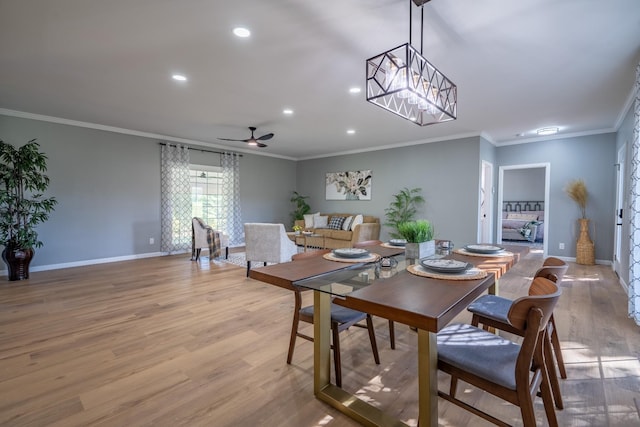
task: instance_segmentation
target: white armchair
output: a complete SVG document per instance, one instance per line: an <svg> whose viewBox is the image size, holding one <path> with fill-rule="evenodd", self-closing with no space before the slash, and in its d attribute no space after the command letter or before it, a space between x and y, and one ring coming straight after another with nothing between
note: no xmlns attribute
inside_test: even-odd
<svg viewBox="0 0 640 427"><path fill-rule="evenodd" d="M200 254L202 248L209 248L209 257L212 259L220 255L221 250L224 248L225 252L225 259L228 259L229 249L229 236L219 231L214 230L211 226L207 225L201 218L195 217L192 220L192 260L198 261Z"/></svg>
<svg viewBox="0 0 640 427"><path fill-rule="evenodd" d="M248 278L252 261L261 262L265 265L269 262L274 263L278 263L291 261L291 257L297 253L297 246L290 239L287 235L283 224L263 223L244 223L247 270L247 276Z"/></svg>

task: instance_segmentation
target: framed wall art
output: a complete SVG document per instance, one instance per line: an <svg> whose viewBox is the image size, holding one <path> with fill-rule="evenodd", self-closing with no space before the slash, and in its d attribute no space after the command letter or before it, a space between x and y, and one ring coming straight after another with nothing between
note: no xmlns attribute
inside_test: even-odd
<svg viewBox="0 0 640 427"><path fill-rule="evenodd" d="M371 183L372 177L371 170L363 170L361 171L356 171L336 172L326 173L326 200L371 200Z"/></svg>

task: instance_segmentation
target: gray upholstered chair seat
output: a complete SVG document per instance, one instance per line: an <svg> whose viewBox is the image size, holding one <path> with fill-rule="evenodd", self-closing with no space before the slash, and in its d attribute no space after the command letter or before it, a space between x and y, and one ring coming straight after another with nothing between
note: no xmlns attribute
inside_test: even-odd
<svg viewBox="0 0 640 427"><path fill-rule="evenodd" d="M508 316L509 310L513 304L513 300L494 295L483 295L468 306L468 310L472 313L504 323L509 324Z"/></svg>
<svg viewBox="0 0 640 427"><path fill-rule="evenodd" d="M332 303L331 306L331 320L337 322L341 324L346 323L350 323L356 321L362 320L366 318L366 313L340 306ZM308 306L301 309L300 312L303 315L313 317L314 311L314 306Z"/></svg>
<svg viewBox="0 0 640 427"><path fill-rule="evenodd" d="M516 363L520 350L520 346L497 335L467 324L452 324L441 330L437 335L437 346L438 358L452 365L466 370L477 376L501 385L512 390L516 390L515 369Z"/></svg>

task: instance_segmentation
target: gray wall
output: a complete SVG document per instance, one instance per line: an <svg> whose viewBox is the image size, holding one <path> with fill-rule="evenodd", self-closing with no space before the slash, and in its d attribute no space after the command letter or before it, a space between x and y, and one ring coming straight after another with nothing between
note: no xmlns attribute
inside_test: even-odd
<svg viewBox="0 0 640 427"><path fill-rule="evenodd" d="M603 134L551 140L529 144L510 145L498 148L497 155L499 166L507 166L538 163L550 163L550 196L546 208L549 212L549 234L545 237L549 244L549 255L568 257L575 257L575 244L578 232L577 223L580 213L575 203L566 195L564 188L571 180L580 178L585 181L589 196L587 215L591 220L591 236L595 243L596 260L611 260L613 244L613 217L612 212L615 201L615 175L614 170L616 138L615 133ZM559 250L559 242L565 243L565 250Z"/></svg>
<svg viewBox="0 0 640 427"><path fill-rule="evenodd" d="M302 161L298 163L297 180L297 190L303 194L310 196L308 200L313 212L332 212L361 213L377 216L385 223L384 212L392 200L392 195L406 187L410 188L421 187L426 203L416 217L430 220L434 225L436 238L448 238L458 246L476 241L477 228L480 143L478 137L438 142L364 153ZM372 170L372 201L325 201L325 173L358 170ZM381 236L383 240L388 238L389 228L383 226Z"/></svg>
<svg viewBox="0 0 640 427"><path fill-rule="evenodd" d="M503 201L543 201L545 197L544 191L545 189L545 168L527 168L529 169L504 170L503 195Z"/></svg>
<svg viewBox="0 0 640 427"><path fill-rule="evenodd" d="M289 229L292 206L289 199L294 189L306 195L313 211L362 213L378 216L384 224L384 212L396 192L405 187L421 187L427 203L417 217L433 221L437 237L452 239L457 247L476 241L478 218L478 194L481 159L494 164L496 186L499 166L550 162L551 166L549 213L549 255L575 257L577 207L564 193L564 187L571 179L584 178L590 194L588 214L593 223L592 236L596 243L596 259L611 260L613 251L613 217L616 146L631 140L632 114L628 114L618 135L604 134L498 147L479 137L429 143L386 150L294 162L275 158L245 154L241 160L240 195L244 221L283 222ZM159 253L160 227L159 149L157 140L153 139L0 115L0 139L19 145L37 137L47 155L51 184L48 194L58 197L59 204L48 222L37 228L45 246L37 250L33 267L81 263ZM372 201L325 201L325 173L360 169L372 169ZM193 152L192 163L217 164L217 156ZM382 227L381 239L388 238L388 227ZM565 251L558 250L558 242L565 242ZM149 245L149 237L155 238L155 244Z"/></svg>
<svg viewBox="0 0 640 427"><path fill-rule="evenodd" d="M160 147L155 139L0 115L0 139L15 145L21 145L36 137L43 150L48 156L48 173L52 182L46 194L58 198L58 204L49 221L39 226L38 231L44 246L36 250L32 267L94 262L121 257L132 257L160 253ZM270 221L287 223L291 208L289 198L295 186L296 163L292 161L245 154L241 160L240 196L244 221ZM192 151L192 163L217 164L219 156ZM148 238L154 238L155 243L150 246Z"/></svg>

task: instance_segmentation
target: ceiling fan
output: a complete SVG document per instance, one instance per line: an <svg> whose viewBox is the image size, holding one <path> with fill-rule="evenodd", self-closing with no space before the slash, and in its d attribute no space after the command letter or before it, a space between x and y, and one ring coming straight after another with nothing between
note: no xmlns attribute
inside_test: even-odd
<svg viewBox="0 0 640 427"><path fill-rule="evenodd" d="M254 132L256 129L256 127L247 127L251 132L251 137L247 139L238 139L218 138L219 140L244 142L251 146L256 146L262 148L268 146L260 141L270 140L274 135L273 133L269 133L261 136L257 138L254 137Z"/></svg>

